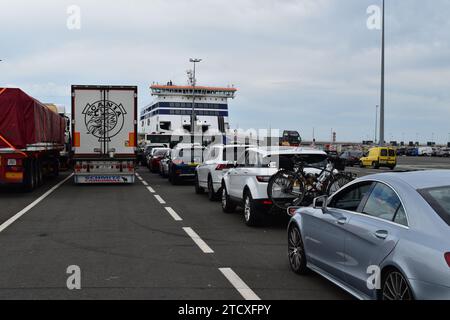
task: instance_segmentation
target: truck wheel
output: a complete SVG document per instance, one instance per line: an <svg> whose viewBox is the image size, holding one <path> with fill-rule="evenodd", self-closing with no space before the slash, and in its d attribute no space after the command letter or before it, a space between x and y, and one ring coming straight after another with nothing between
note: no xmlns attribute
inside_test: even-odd
<svg viewBox="0 0 450 320"><path fill-rule="evenodd" d="M373 162L372 164L372 168L375 169L379 169L380 167L378 162Z"/></svg>
<svg viewBox="0 0 450 320"><path fill-rule="evenodd" d="M246 225L252 227L259 226L261 225L263 221L262 217L262 213L258 211L258 208L257 208L250 192L248 191L247 191L244 197L244 218Z"/></svg>
<svg viewBox="0 0 450 320"><path fill-rule="evenodd" d="M26 192L30 192L34 190L36 186L36 178L34 162L32 159L28 159L26 163L24 175L25 175L24 180L24 191Z"/></svg>
<svg viewBox="0 0 450 320"><path fill-rule="evenodd" d="M35 162L36 168L36 172L37 180L36 185L38 186L42 186L44 183L44 175L42 163L39 159L38 161Z"/></svg>

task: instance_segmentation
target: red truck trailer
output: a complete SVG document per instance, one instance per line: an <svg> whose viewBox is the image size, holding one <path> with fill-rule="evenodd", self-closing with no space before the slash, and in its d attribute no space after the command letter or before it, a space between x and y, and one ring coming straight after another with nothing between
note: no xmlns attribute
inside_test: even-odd
<svg viewBox="0 0 450 320"><path fill-rule="evenodd" d="M46 175L59 175L59 162L60 152L64 149L66 120L37 100L28 95L20 89L14 88L0 88L0 185L18 185L29 191L42 184Z"/></svg>

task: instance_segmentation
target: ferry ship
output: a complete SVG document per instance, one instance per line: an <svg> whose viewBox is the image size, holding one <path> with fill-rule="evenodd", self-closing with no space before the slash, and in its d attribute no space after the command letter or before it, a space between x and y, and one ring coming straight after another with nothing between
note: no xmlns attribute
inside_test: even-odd
<svg viewBox="0 0 450 320"><path fill-rule="evenodd" d="M187 135L191 133L191 119L193 104L195 113L194 130L195 134L201 134L205 136L212 136L220 133L224 135L229 131L229 110L228 103L229 99L234 99L237 91L235 87L217 87L195 86L190 85L186 86L178 86L169 81L166 85L155 84L150 87L151 93L155 98L154 102L142 109L140 115L140 131L147 141L152 140L151 143L162 143L154 136L170 136L173 134L182 134Z"/></svg>

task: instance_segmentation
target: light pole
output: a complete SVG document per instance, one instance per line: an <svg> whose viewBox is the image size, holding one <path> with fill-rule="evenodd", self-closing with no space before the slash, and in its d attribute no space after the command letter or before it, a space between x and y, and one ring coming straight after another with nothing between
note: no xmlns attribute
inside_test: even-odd
<svg viewBox="0 0 450 320"><path fill-rule="evenodd" d="M203 60L201 59L197 59L191 58L190 61L194 66L193 71L193 75L191 80L192 88L193 88L192 91L193 100L192 105L191 124L191 133L192 137L194 137L195 131L195 96L196 76L196 63L199 63Z"/></svg>
<svg viewBox="0 0 450 320"><path fill-rule="evenodd" d="M383 0L382 7L382 45L381 52L382 50L381 56L382 54L381 61L381 88L380 109L380 140L379 142L382 147L385 143L385 0Z"/></svg>
<svg viewBox="0 0 450 320"><path fill-rule="evenodd" d="M378 121L378 111L379 105L376 105L376 112L375 127L375 135L374 144L377 144L377 137Z"/></svg>

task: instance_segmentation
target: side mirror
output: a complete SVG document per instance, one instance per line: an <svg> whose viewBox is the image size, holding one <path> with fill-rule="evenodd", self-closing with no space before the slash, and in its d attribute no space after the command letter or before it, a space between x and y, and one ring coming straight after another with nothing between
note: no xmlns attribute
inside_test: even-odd
<svg viewBox="0 0 450 320"><path fill-rule="evenodd" d="M327 205L328 197L329 196L322 196L315 198L313 201L313 208L316 209L322 209L323 213L327 213L328 211Z"/></svg>

